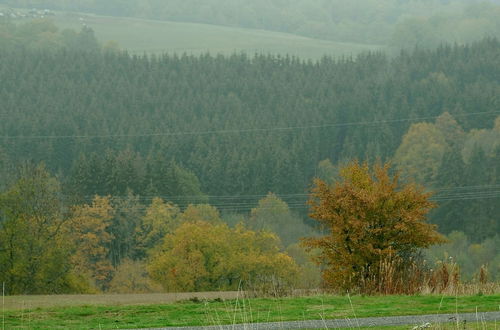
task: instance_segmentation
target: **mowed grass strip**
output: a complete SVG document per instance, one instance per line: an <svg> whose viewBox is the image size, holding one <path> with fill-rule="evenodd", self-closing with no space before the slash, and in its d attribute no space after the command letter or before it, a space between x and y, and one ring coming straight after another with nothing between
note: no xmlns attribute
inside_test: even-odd
<svg viewBox="0 0 500 330"><path fill-rule="evenodd" d="M73 306L65 308L55 308L9 311L4 313L6 328L55 329L61 328L82 329L116 329L179 326L192 326L263 322L272 322L323 319L354 318L386 316L416 315L442 313L454 313L499 311L500 295L485 296L452 297L430 296L395 296L365 297L359 296L351 297L352 307L348 297L325 296L273 299L245 299L221 301L204 301L196 302L188 301L170 304L158 305L123 306Z"/></svg>

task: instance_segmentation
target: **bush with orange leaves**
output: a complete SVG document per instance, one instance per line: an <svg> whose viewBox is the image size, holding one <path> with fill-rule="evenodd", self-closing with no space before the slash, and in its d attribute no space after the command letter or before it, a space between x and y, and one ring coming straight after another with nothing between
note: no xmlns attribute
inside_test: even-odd
<svg viewBox="0 0 500 330"><path fill-rule="evenodd" d="M312 208L310 216L321 224L328 235L321 237L304 239L303 244L310 249L319 249L322 253L315 259L323 268L323 277L325 288L341 292L380 293L407 293L408 281L424 281L426 276L421 272L422 276L415 277L415 272L422 266L416 261L419 250L446 240L437 231L434 225L426 223L426 215L436 205L429 200L431 194L424 191L424 188L413 184L400 184L397 176L391 177L388 164L377 164L371 167L366 163L353 162L341 169L339 181L330 185L317 178L311 196L310 204ZM390 272L382 265L391 264ZM411 287L418 288L420 283L413 283Z"/></svg>

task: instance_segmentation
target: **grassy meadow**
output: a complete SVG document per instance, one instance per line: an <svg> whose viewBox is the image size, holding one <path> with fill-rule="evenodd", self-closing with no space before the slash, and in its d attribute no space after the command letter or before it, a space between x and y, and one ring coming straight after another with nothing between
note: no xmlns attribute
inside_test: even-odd
<svg viewBox="0 0 500 330"><path fill-rule="evenodd" d="M308 38L286 33L202 24L179 22L148 20L144 19L102 16L79 13L67 13L60 12L51 17L59 28L69 28L79 31L84 23L94 30L98 39L104 43L111 40L118 42L121 48L126 49L131 53L141 54L145 53L176 53L199 54L209 52L213 54L229 54L243 52L250 54L256 53L290 55L297 56L304 59L318 59L326 55L337 56L348 55L355 55L366 50L381 50L384 46L337 42Z"/></svg>
<svg viewBox="0 0 500 330"><path fill-rule="evenodd" d="M70 304L65 307L30 307L27 303L24 309L6 309L3 314L6 328L26 328L35 329L50 328L107 329L214 325L242 323L292 321L320 319L336 319L409 315L418 315L440 313L453 313L499 311L500 295L459 297L430 295L426 296L360 296L348 297L322 295L318 296L273 299L269 298L243 299L233 299L227 300L216 298L208 300L193 298L174 303L138 304L132 300L132 304L128 305L124 299L119 307L112 296L96 296L100 305L94 304L88 300L81 300L84 305L78 306ZM109 302L103 304L103 297L109 297ZM58 296L51 296L54 301L58 301ZM390 329L404 329L404 327L393 327ZM8 298L22 300L23 298L10 297ZM74 296L74 301L78 301L78 296ZM158 301L155 296L152 301Z"/></svg>

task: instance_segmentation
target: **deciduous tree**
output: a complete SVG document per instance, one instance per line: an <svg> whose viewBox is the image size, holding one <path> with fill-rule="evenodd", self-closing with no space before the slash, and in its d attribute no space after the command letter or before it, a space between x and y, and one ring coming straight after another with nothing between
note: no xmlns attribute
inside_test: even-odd
<svg viewBox="0 0 500 330"><path fill-rule="evenodd" d="M312 228L306 225L298 215L293 214L286 202L285 202L273 193L269 193L265 198L259 200L257 207L252 209L251 212L249 222L250 227L255 230L267 230L275 233L279 236L285 247L291 244L298 242L301 237L312 235L313 231Z"/></svg>
<svg viewBox="0 0 500 330"><path fill-rule="evenodd" d="M436 227L425 222L427 213L436 205L429 200L431 194L425 192L423 188L413 184L400 185L397 176L393 177L389 175L389 165L376 165L372 168L366 163L353 162L340 170L341 181L329 185L318 179L312 191L310 203L312 208L311 217L321 223L328 232L326 236L308 239L303 242L308 248L319 248L322 254L317 259L323 266L323 279L328 288L340 290L352 290L362 288L362 283L368 280L376 282L383 279L380 264L390 260L399 260L398 264L404 269L420 249L443 241L442 236L435 231Z"/></svg>
<svg viewBox="0 0 500 330"><path fill-rule="evenodd" d="M148 250L161 243L161 240L168 234L172 233L177 228L180 223L180 209L175 205L165 202L160 198L154 198L150 206L147 208L146 213L136 231L136 253L138 258L144 258Z"/></svg>
<svg viewBox="0 0 500 330"><path fill-rule="evenodd" d="M255 232L238 225L235 229L231 229L225 223L215 224L204 221L184 222L174 233L166 236L160 250L151 256L148 269L150 276L168 291L201 291L227 289L237 290L241 283L246 284L258 280L271 277L287 283L293 282L298 270L297 266L291 257L279 251L279 240L276 235L269 232Z"/></svg>
<svg viewBox="0 0 500 330"><path fill-rule="evenodd" d="M70 228L75 240L77 248L73 257L73 262L77 270L82 274L87 274L93 283L100 290L106 290L113 273L113 268L110 260L109 249L113 236L109 231L112 222L114 211L111 205L109 197L104 197L96 196L93 200L91 205L74 206Z"/></svg>
<svg viewBox="0 0 500 330"><path fill-rule="evenodd" d="M80 285L78 278L72 271L72 265L69 263L72 243L65 234L63 229L67 221L61 197L60 185L57 179L51 176L42 165L35 166L27 165L20 170L20 177L5 193L0 195L0 282L5 282L8 294L70 293L85 291L85 285Z"/></svg>

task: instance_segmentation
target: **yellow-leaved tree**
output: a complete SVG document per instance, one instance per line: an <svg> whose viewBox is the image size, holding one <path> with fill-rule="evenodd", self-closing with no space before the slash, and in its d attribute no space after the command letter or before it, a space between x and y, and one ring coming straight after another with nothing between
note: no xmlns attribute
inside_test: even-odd
<svg viewBox="0 0 500 330"><path fill-rule="evenodd" d="M113 268L109 256L109 246L113 238L107 229L111 226L114 212L110 202L110 197L105 197L95 196L91 205L83 205L74 207L71 222L68 228L75 242L77 247L73 256L73 262L76 269L80 274L85 274L91 283L96 289L104 291L108 288L109 283L113 275Z"/></svg>
<svg viewBox="0 0 500 330"><path fill-rule="evenodd" d="M378 164L372 167L365 163L352 162L340 170L341 180L330 185L319 179L315 181L310 202L312 209L310 216L321 223L327 232L326 236L304 240L306 247L319 249L321 253L317 260L323 267L323 279L327 288L339 291L349 290L370 293L409 293L417 287L420 279L421 269L415 259L420 249L428 247L433 244L443 242L444 238L436 231L436 226L426 223L426 215L436 205L429 200L431 194L424 191L424 188L413 184L399 184L397 176L391 177L389 173L389 165Z"/></svg>
<svg viewBox="0 0 500 330"><path fill-rule="evenodd" d="M180 217L180 222L192 222L203 221L211 223L217 223L221 222L220 214L216 207L208 204L200 204L196 205L190 204L184 211Z"/></svg>
<svg viewBox="0 0 500 330"><path fill-rule="evenodd" d="M446 112L437 118L435 123L418 123L411 125L410 129L404 136L401 144L396 151L394 159L396 167L401 174L403 179L414 180L418 183L428 185L433 185L437 179L438 171L442 163L444 155L448 151L456 144L465 138L465 134L462 129L456 121L449 113Z"/></svg>
<svg viewBox="0 0 500 330"><path fill-rule="evenodd" d="M167 234L160 248L151 255L148 267L150 277L159 283L168 291L187 291L236 290L242 285L253 284L273 278L275 284L289 287L293 284L298 268L292 258L279 250L279 239L275 234L263 231L257 232L249 230L240 225L233 229L221 222L213 223L202 221L188 221L183 223L171 234Z"/></svg>
<svg viewBox="0 0 500 330"><path fill-rule="evenodd" d="M166 234L171 233L177 228L180 223L180 209L175 205L162 199L157 197L153 199L151 204L147 209L145 214L136 230L136 244L137 256L142 259L147 255L147 251L159 244Z"/></svg>

